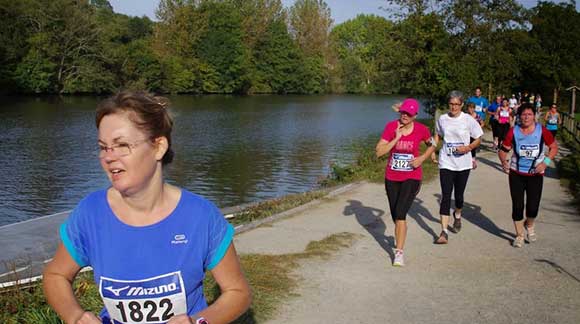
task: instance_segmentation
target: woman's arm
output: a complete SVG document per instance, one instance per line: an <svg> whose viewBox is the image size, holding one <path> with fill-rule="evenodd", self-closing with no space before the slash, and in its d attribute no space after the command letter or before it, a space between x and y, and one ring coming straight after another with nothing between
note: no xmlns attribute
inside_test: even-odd
<svg viewBox="0 0 580 324"><path fill-rule="evenodd" d="M380 157L390 152L396 144L400 138L401 137L397 138L397 137L390 141L387 141L381 138L377 144L375 149L376 153L376 157Z"/></svg>
<svg viewBox="0 0 580 324"><path fill-rule="evenodd" d="M44 293L49 304L66 324L102 323L94 314L83 310L73 293L72 284L80 268L80 267L72 258L62 243L60 243L54 257L44 270L43 275L43 285Z"/></svg>
<svg viewBox="0 0 580 324"><path fill-rule="evenodd" d="M196 319L203 316L211 324L229 323L237 318L249 308L252 299L250 287L242 271L238 257L233 243L231 243L225 255L215 268L210 271L212 275L219 286L221 291L221 295L214 303L204 310L192 317L192 322L195 323Z"/></svg>

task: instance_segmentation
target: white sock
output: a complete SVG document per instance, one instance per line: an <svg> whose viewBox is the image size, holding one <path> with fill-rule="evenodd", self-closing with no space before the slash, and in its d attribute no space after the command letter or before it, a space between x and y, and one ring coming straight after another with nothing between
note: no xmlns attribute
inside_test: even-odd
<svg viewBox="0 0 580 324"><path fill-rule="evenodd" d="M447 235L448 233L448 229L443 229L443 233L444 231Z"/></svg>

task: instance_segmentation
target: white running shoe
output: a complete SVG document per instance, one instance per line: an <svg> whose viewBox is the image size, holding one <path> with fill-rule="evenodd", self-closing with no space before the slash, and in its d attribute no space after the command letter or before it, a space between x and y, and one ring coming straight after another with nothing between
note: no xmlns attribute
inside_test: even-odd
<svg viewBox="0 0 580 324"><path fill-rule="evenodd" d="M526 227L527 234L528 240L528 242L532 243L537 241L537 235L536 235L534 227Z"/></svg>
<svg viewBox="0 0 580 324"><path fill-rule="evenodd" d="M517 236L513 242L513 247L518 248L522 248L524 244L524 237L522 236Z"/></svg>
<svg viewBox="0 0 580 324"><path fill-rule="evenodd" d="M393 262L393 266L398 267L403 267L404 265L404 257L403 250L396 250L395 253L395 257Z"/></svg>

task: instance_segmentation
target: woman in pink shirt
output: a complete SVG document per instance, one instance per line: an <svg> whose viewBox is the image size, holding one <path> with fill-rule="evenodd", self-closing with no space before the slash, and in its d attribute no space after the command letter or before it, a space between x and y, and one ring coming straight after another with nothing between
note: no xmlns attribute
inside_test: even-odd
<svg viewBox="0 0 580 324"><path fill-rule="evenodd" d="M403 252L407 231L406 215L420 189L422 174L421 164L434 150L429 129L424 125L415 121L419 108L419 103L414 99L409 98L404 100L399 109L400 119L387 123L380 139L376 146L376 154L378 158L390 152L385 174L385 186L392 218L395 224L395 234L396 244L395 257L393 261L393 266L404 266ZM420 155L419 148L421 142L425 142L428 148L424 153Z"/></svg>

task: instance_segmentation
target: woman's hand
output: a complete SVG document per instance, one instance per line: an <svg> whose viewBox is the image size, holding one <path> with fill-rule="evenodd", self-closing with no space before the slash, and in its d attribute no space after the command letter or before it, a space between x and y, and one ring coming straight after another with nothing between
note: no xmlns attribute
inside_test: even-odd
<svg viewBox="0 0 580 324"><path fill-rule="evenodd" d="M432 154L431 152L431 157L430 157L432 162L436 164L438 163L437 156L435 152L433 152Z"/></svg>
<svg viewBox="0 0 580 324"><path fill-rule="evenodd" d="M92 312L86 311L82 314L81 318L78 319L75 324L102 324L102 321L95 315Z"/></svg>
<svg viewBox="0 0 580 324"><path fill-rule="evenodd" d="M535 170L535 173L540 174L544 172L547 167L547 165L543 162L542 162L536 166L534 170Z"/></svg>
<svg viewBox="0 0 580 324"><path fill-rule="evenodd" d="M410 163L411 166L415 169L421 166L421 165L424 161L424 160L421 156L414 158Z"/></svg>
<svg viewBox="0 0 580 324"><path fill-rule="evenodd" d="M178 315L171 317L167 323L168 324L194 324L194 322L190 317L185 314L180 314L182 315Z"/></svg>
<svg viewBox="0 0 580 324"><path fill-rule="evenodd" d="M457 153L464 154L469 153L471 151L471 147L467 145L463 146L458 146L456 149Z"/></svg>
<svg viewBox="0 0 580 324"><path fill-rule="evenodd" d="M502 163L502 167L504 172L508 174L509 174L510 170L510 165L508 160L503 160Z"/></svg>
<svg viewBox="0 0 580 324"><path fill-rule="evenodd" d="M397 128L395 134L396 135L395 137L397 140L401 138L403 134L402 129L405 126L403 125L398 121L397 122Z"/></svg>

